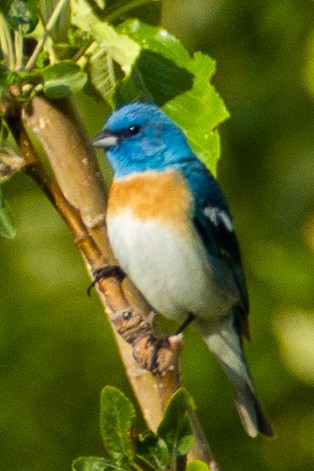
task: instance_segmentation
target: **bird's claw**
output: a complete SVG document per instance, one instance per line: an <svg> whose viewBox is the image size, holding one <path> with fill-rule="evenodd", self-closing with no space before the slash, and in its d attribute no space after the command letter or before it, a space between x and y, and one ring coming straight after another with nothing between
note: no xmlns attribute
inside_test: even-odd
<svg viewBox="0 0 314 471"><path fill-rule="evenodd" d="M91 296L91 291L95 286L98 282L105 278L108 278L113 277L117 279L121 282L125 277L126 276L122 269L117 265L107 265L93 271L94 280L90 283L87 289L87 292L88 296Z"/></svg>

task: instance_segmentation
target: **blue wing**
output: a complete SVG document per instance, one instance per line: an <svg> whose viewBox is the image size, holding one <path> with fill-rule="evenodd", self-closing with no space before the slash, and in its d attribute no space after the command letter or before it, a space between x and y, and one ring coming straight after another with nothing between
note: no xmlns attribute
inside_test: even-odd
<svg viewBox="0 0 314 471"><path fill-rule="evenodd" d="M209 255L224 260L229 266L239 291L240 298L239 309L242 320L242 330L245 335L249 336L247 322L246 318L249 311L249 303L245 279L243 271L239 246L237 238L235 233L233 220L225 198L216 181L204 164L195 158L195 160L188 160L181 170L187 181L195 202L193 219L196 229L204 243Z"/></svg>

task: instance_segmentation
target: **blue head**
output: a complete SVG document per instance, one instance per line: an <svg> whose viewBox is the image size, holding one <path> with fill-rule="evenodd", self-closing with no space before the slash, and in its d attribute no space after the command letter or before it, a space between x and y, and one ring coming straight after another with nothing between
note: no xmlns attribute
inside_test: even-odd
<svg viewBox="0 0 314 471"><path fill-rule="evenodd" d="M141 102L135 102L123 106L110 115L101 133L92 140L93 145L104 148L108 159L117 177L123 177L135 172L142 172L148 170L159 170L180 164L180 160L186 159L194 156L182 130L154 104Z"/></svg>

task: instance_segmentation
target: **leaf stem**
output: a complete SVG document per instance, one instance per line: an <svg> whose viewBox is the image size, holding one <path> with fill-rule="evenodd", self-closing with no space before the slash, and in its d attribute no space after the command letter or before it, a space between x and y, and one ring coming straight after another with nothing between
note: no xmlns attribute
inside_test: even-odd
<svg viewBox="0 0 314 471"><path fill-rule="evenodd" d="M133 460L131 464L130 462L130 466L136 471L143 471L143 468L138 465L137 465Z"/></svg>
<svg viewBox="0 0 314 471"><path fill-rule="evenodd" d="M4 16L0 12L0 42L6 64L9 70L14 70L15 66L14 48L13 47L12 40L9 27L6 21Z"/></svg>
<svg viewBox="0 0 314 471"><path fill-rule="evenodd" d="M30 71L34 66L39 55L43 48L48 37L60 15L61 11L68 1L69 0L59 0L59 1L54 10L50 18L45 26L45 32L42 38L38 42L36 47L33 53L25 67L25 71Z"/></svg>
<svg viewBox="0 0 314 471"><path fill-rule="evenodd" d="M18 31L15 31L14 36L14 41L15 59L16 57L15 64L15 70L21 70L23 65L23 37L21 27L21 25L19 25Z"/></svg>

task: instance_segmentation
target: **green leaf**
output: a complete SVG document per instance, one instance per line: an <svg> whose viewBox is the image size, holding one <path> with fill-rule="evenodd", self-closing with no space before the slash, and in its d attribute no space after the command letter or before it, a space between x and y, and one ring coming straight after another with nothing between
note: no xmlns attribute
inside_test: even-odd
<svg viewBox="0 0 314 471"><path fill-rule="evenodd" d="M191 448L193 443L193 434L189 417L189 412L195 409L194 401L189 393L184 388L180 388L172 397L168 405L163 418L158 428L157 433L170 447L173 455L180 456L187 454Z"/></svg>
<svg viewBox="0 0 314 471"><path fill-rule="evenodd" d="M106 20L112 23L120 22L128 18L140 18L141 20L149 22L151 24L156 24L160 21L162 6L162 2L159 0L108 0L104 3L106 3L105 14Z"/></svg>
<svg viewBox="0 0 314 471"><path fill-rule="evenodd" d="M115 80L113 69L112 60L119 64L123 72L127 74L132 70L132 66L140 52L140 48L137 43L123 34L118 34L113 27L105 23L96 22L90 25L96 40L99 45L95 52L90 56L89 73L91 78L91 82L95 88L106 101L112 93Z"/></svg>
<svg viewBox="0 0 314 471"><path fill-rule="evenodd" d="M220 154L220 141L217 126L230 116L222 100L214 88L209 82L209 78L213 72L213 61L207 56L201 53L195 53L193 58L189 66L189 70L194 71L195 75L194 83L192 88L183 94L177 96L171 101L165 104L164 110L184 131L195 153L207 166L215 176L218 161Z"/></svg>
<svg viewBox="0 0 314 471"><path fill-rule="evenodd" d="M106 386L101 393L101 415L100 419L101 433L104 443L106 451L110 457L114 459L119 464L127 463L134 457L133 444L131 438L131 434L135 419L135 410L130 400L120 391L114 387Z"/></svg>
<svg viewBox="0 0 314 471"><path fill-rule="evenodd" d="M124 73L129 73L133 64L140 53L140 46L129 37L116 31L115 28L110 25L106 22L102 21L95 15L90 7L82 0L77 0L72 6L72 18L73 24L81 30L92 35L98 46L96 53L101 50L106 52L116 63L120 65Z"/></svg>
<svg viewBox="0 0 314 471"><path fill-rule="evenodd" d="M91 55L89 62L88 74L89 73L91 82L94 87L100 94L105 101L109 100L113 87L114 77L111 76L111 72L112 60L105 49L101 48L98 48L95 53Z"/></svg>
<svg viewBox="0 0 314 471"><path fill-rule="evenodd" d="M125 469L119 466L107 459L100 457L80 457L72 463L72 471L108 471L112 470L121 471L125 471Z"/></svg>
<svg viewBox="0 0 314 471"><path fill-rule="evenodd" d="M193 75L184 68L179 67L172 61L154 52L147 50L143 50L133 67L132 73L123 80L118 82L115 88L112 102L115 106L135 99L140 100L150 99L161 106L176 96L191 88L193 83Z"/></svg>
<svg viewBox="0 0 314 471"><path fill-rule="evenodd" d="M177 38L161 27L156 27L143 23L136 19L126 21L117 27L117 31L121 34L127 35L140 45L142 49L146 49L159 54L175 62L180 67L185 67L187 63L191 60L190 54L184 47Z"/></svg>
<svg viewBox="0 0 314 471"><path fill-rule="evenodd" d="M8 22L12 28L16 29L20 28L23 34L28 34L34 30L38 21L38 0L13 0L7 13L6 18Z"/></svg>
<svg viewBox="0 0 314 471"><path fill-rule="evenodd" d="M11 212L7 204L4 200L2 195L1 188L0 191L0 234L5 237L11 239L15 238L16 232L16 226L13 219Z"/></svg>
<svg viewBox="0 0 314 471"><path fill-rule="evenodd" d="M49 62L49 54L47 50L43 50L38 56L38 57L36 61L36 67L38 68L42 68L46 66Z"/></svg>
<svg viewBox="0 0 314 471"><path fill-rule="evenodd" d="M12 0L1 0L0 7L0 11L4 13L5 16L7 14L9 9L12 2Z"/></svg>
<svg viewBox="0 0 314 471"><path fill-rule="evenodd" d="M71 2L72 16L71 21L73 26L74 26L85 32L91 32L91 24L101 23L101 21L94 13L92 7L87 4L92 3L88 0L76 0L73 2ZM94 5L93 0L92 1L93 6Z"/></svg>
<svg viewBox="0 0 314 471"><path fill-rule="evenodd" d="M50 98L56 99L69 96L76 93L82 89L86 83L87 77L85 73L81 71L80 67L76 64L70 61L61 61L63 62L48 66L41 70L44 82L43 87L44 94Z"/></svg>
<svg viewBox="0 0 314 471"><path fill-rule="evenodd" d="M7 70L3 65L0 65L0 94L2 94L4 90L14 84L21 82L21 79L18 73Z"/></svg>
<svg viewBox="0 0 314 471"><path fill-rule="evenodd" d="M140 46L134 41L126 35L118 33L113 27L106 23L96 22L90 26L94 35L94 36L101 48L105 49L110 56L118 63L126 74L130 72L131 68L140 52Z"/></svg>
<svg viewBox="0 0 314 471"><path fill-rule="evenodd" d="M70 45L77 48L81 48L83 46L90 44L92 39L90 34L75 27L70 27L67 32L68 39Z"/></svg>
<svg viewBox="0 0 314 471"><path fill-rule="evenodd" d="M205 463L199 460L194 460L189 462L186 468L186 471L210 471L210 470L209 466Z"/></svg>
<svg viewBox="0 0 314 471"><path fill-rule="evenodd" d="M164 440L157 436L151 432L146 433L138 436L135 444L136 448L135 450L136 456L145 462L151 465L153 469L162 471L169 467L170 459L169 453L167 445Z"/></svg>
<svg viewBox="0 0 314 471"><path fill-rule="evenodd" d="M215 174L220 151L219 136L216 127L228 117L228 112L223 102L209 81L215 70L215 62L208 56L197 52L192 58L189 53L175 37L163 29L142 23L137 20L129 20L117 27L118 32L130 36L141 48L142 52L130 76L125 78L123 82L118 84L111 102L116 103L126 98L128 101L141 98L149 93L154 101L163 107L166 113L170 115L185 132L194 151L205 163L211 171ZM183 70L193 78L182 82L183 73L177 74L178 70ZM172 73L168 75L168 61L172 61ZM156 61L153 67L153 57ZM150 55L145 54L149 51Z"/></svg>

